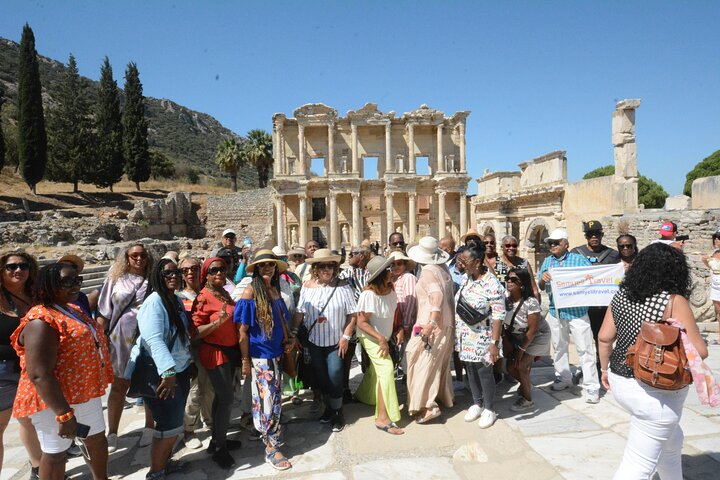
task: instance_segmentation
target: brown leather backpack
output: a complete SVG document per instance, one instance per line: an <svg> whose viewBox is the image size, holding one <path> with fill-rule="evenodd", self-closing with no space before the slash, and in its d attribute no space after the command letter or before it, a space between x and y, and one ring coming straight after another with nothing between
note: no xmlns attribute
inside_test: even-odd
<svg viewBox="0 0 720 480"><path fill-rule="evenodd" d="M655 388L666 390L678 390L692 383L692 376L687 367L687 358L681 337L681 329L666 322L671 315L674 295L672 295L660 322L651 322L643 321L635 343L628 349L626 357L626 364L633 369L635 378Z"/></svg>

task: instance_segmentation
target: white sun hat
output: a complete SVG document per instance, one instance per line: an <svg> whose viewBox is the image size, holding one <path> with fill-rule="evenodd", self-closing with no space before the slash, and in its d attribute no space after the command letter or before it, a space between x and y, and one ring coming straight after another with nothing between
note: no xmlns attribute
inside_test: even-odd
<svg viewBox="0 0 720 480"><path fill-rule="evenodd" d="M437 239L431 236L427 236L420 239L419 243L408 250L407 254L412 260L423 265L430 264L441 264L446 263L449 258L449 254L439 248Z"/></svg>

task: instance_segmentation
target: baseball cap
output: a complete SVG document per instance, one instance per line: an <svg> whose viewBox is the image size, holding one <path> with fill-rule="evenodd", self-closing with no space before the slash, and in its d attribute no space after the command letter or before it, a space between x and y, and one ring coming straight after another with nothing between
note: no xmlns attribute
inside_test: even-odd
<svg viewBox="0 0 720 480"><path fill-rule="evenodd" d="M235 231L233 229L229 228L223 231L222 236L223 237L230 235L232 235L237 236Z"/></svg>
<svg viewBox="0 0 720 480"><path fill-rule="evenodd" d="M665 238L669 238L673 236L677 231L677 225L672 222L666 221L662 223L659 233L661 237Z"/></svg>
<svg viewBox="0 0 720 480"><path fill-rule="evenodd" d="M587 222L583 222L583 232L596 231L602 231L603 229L602 223L596 220L591 220Z"/></svg>
<svg viewBox="0 0 720 480"><path fill-rule="evenodd" d="M556 240L568 240L568 236L567 232L563 229L561 228L557 228L552 231L545 241Z"/></svg>

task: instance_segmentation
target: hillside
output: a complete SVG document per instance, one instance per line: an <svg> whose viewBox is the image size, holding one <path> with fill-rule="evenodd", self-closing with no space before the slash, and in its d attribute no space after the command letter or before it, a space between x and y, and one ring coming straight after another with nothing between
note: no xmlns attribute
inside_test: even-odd
<svg viewBox="0 0 720 480"><path fill-rule="evenodd" d="M212 177L225 176L214 164L213 159L217 147L224 138L238 135L223 126L214 118L207 114L191 110L170 100L146 97L146 115L149 125L148 140L151 148L157 148L170 158L179 166L192 166L202 174ZM0 81L4 84L10 104L16 102L18 56L19 44L0 37ZM39 55L39 64L45 107L53 105L53 93L66 67L59 61ZM246 167L239 173L239 181L250 187L257 187L257 171L252 167ZM122 92L124 80L124 70L112 72ZM88 83L93 101L97 90L97 82L83 77ZM9 116L14 120L15 108L8 108ZM98 73L103 59L97 59ZM141 82L144 72L140 71Z"/></svg>

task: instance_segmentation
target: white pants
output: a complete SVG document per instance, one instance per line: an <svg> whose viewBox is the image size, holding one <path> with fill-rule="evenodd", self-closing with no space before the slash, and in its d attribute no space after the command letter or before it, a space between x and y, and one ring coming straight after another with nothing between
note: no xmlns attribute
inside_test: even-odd
<svg viewBox="0 0 720 480"><path fill-rule="evenodd" d="M599 390L600 386L596 364L596 351L589 318L587 314L582 317L569 320L560 320L548 313L546 318L551 330L552 342L554 353L553 359L556 377L566 384L572 384L572 374L570 368L568 351L570 335L572 335L581 364L583 375L583 387L587 390Z"/></svg>
<svg viewBox="0 0 720 480"><path fill-rule="evenodd" d="M679 424L682 413L683 405L688 393L688 388L673 391L656 389L632 378L628 378L609 372L609 381L613 395L617 402L631 414L630 430L622 461L614 477L615 480L649 479L656 467L661 479L666 480L683 479L681 456L684 435Z"/></svg>

